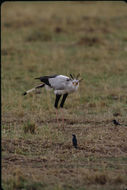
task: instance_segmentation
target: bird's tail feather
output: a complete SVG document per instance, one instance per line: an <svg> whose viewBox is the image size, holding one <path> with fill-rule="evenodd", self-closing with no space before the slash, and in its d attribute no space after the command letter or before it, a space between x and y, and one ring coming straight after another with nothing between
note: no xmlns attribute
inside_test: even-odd
<svg viewBox="0 0 127 190"><path fill-rule="evenodd" d="M37 89L37 88L41 88L45 86L45 84L41 84L37 86L31 89L30 89L23 93L23 95L25 95Z"/></svg>

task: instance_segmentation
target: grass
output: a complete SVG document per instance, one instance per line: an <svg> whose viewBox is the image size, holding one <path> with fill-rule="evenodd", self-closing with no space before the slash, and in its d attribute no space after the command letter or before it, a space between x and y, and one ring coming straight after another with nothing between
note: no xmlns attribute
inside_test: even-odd
<svg viewBox="0 0 127 190"><path fill-rule="evenodd" d="M1 24L2 30L1 48L2 90L2 185L5 190L23 189L30 190L48 189L58 190L69 189L88 190L122 190L127 188L127 182L126 175L127 167L126 163L127 157L127 125L127 120L126 118L127 108L127 41L126 32L127 24L126 20L127 16L125 2L18 2L5 2L2 6ZM78 92L68 97L63 110L59 110L60 127L56 122L55 110L53 107L55 97L52 92L48 92L44 89L36 93L32 93L25 97L21 94L39 83L33 79L42 75L59 74L69 75L71 73L80 73L83 79ZM78 148L76 151L72 146L72 134L76 134L78 141ZM116 119L122 124L118 127L113 125L112 119ZM62 113L64 114L65 122L65 126L62 125Z"/></svg>

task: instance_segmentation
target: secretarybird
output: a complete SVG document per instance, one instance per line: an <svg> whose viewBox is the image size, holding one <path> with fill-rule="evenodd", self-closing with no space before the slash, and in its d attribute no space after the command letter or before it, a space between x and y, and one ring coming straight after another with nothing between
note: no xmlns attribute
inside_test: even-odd
<svg viewBox="0 0 127 190"><path fill-rule="evenodd" d="M44 76L36 78L34 79L37 79L41 81L43 83L23 93L23 95L25 95L39 88L45 87L47 89L49 88L54 90L54 92L56 96L54 107L57 108L58 108L58 104L61 97L63 94L62 102L61 100L60 107L63 108L65 101L68 95L69 94L74 92L78 90L79 84L79 82L83 79L78 79L80 75L79 73L76 77L74 75L70 74L70 77L62 75L58 75ZM56 110L56 115L57 115L57 111ZM58 121L58 117L57 117L57 121Z"/></svg>

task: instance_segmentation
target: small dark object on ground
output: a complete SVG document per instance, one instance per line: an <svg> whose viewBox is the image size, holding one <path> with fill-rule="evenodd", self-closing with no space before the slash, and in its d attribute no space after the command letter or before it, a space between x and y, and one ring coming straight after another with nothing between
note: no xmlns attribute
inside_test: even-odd
<svg viewBox="0 0 127 190"><path fill-rule="evenodd" d="M113 120L114 125L120 125L120 123L115 120Z"/></svg>
<svg viewBox="0 0 127 190"><path fill-rule="evenodd" d="M72 142L74 147L77 148L77 142L76 135L73 134L72 137L73 135Z"/></svg>

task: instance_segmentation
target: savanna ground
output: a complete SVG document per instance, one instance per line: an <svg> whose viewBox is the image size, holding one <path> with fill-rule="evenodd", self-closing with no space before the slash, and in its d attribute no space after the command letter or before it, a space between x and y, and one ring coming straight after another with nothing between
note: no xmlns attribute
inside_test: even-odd
<svg viewBox="0 0 127 190"><path fill-rule="evenodd" d="M127 6L125 2L33 2L7 2L2 5L2 39L1 43L2 65L2 185L4 190L15 190L19 189L32 190L50 189L55 190L71 189L90 190L123 190L127 188L127 81ZM69 75L71 73L80 74L84 80L80 83L79 91L67 97L64 110L59 109L59 114L60 126L57 125L55 111L53 107L55 97L52 92L48 92L44 89L27 95L22 97L23 92L40 83L33 78L44 75L59 74ZM72 148L72 134L76 134L78 141L78 149ZM114 126L111 119L115 119L120 122L121 126ZM62 114L64 114L65 122L64 127L62 124Z"/></svg>

